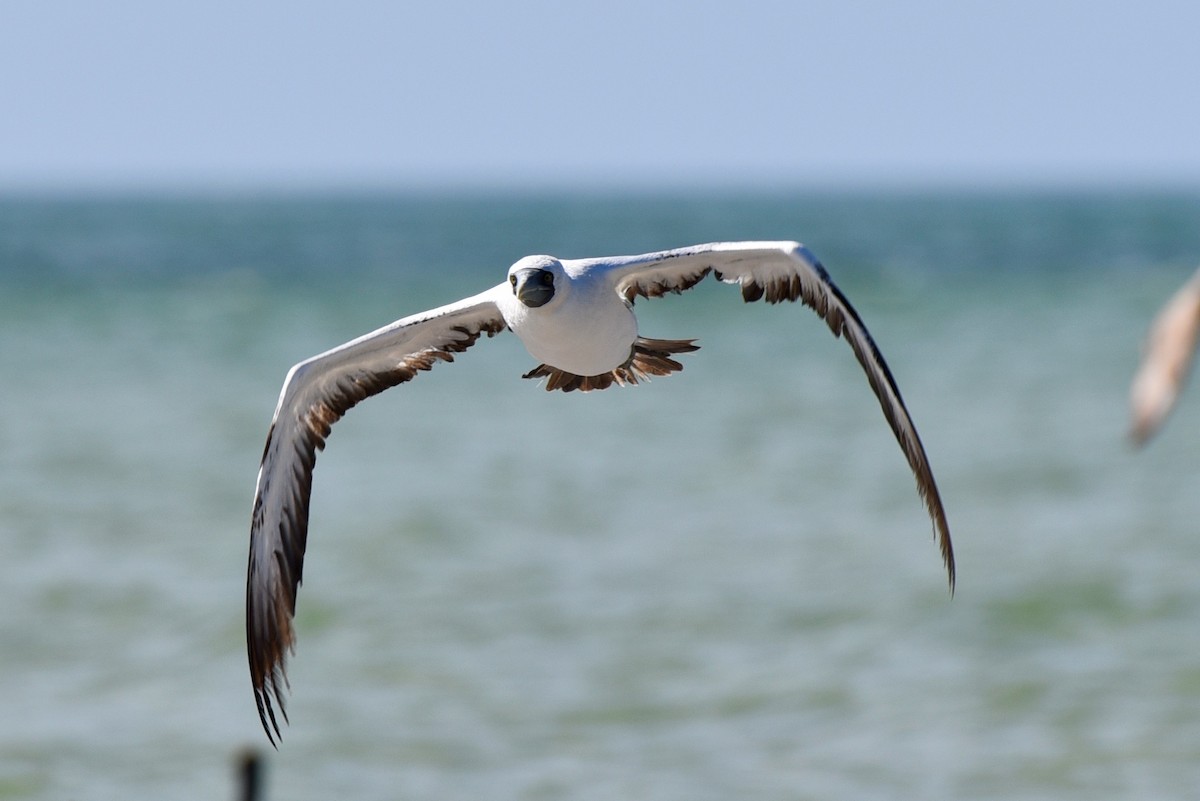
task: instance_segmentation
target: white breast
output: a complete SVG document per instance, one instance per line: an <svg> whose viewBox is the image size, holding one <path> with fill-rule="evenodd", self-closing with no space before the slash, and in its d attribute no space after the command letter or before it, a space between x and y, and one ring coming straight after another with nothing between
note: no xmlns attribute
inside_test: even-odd
<svg viewBox="0 0 1200 801"><path fill-rule="evenodd" d="M581 376L599 375L610 371L628 361L637 332L637 322L632 311L611 287L602 282L573 281L569 291L562 292L543 307L529 309L514 298L500 307L510 329L519 336L529 353L536 359L558 369Z"/></svg>

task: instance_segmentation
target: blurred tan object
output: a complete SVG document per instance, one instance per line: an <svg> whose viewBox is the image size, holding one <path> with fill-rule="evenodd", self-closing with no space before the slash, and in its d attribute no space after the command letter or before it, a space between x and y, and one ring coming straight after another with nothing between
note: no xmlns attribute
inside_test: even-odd
<svg viewBox="0 0 1200 801"><path fill-rule="evenodd" d="M1175 294L1163 308L1152 323L1146 339L1142 361L1131 386L1132 438L1136 445L1142 445L1156 432L1171 411L1187 378L1200 335L1200 269Z"/></svg>

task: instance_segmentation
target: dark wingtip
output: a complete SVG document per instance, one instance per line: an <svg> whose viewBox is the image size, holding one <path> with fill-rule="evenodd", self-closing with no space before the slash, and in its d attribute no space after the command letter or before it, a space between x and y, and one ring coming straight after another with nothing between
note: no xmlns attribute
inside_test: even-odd
<svg viewBox="0 0 1200 801"><path fill-rule="evenodd" d="M930 469L922 471L910 461L910 465L918 476L918 489L925 502L933 524L933 534L935 542L939 545L948 580L949 596L954 598L956 587L956 564L953 546L948 523L938 490ZM925 454L918 437L917 444L920 454ZM920 479L924 474L929 484L923 484ZM927 459L924 466L928 468Z"/></svg>
<svg viewBox="0 0 1200 801"><path fill-rule="evenodd" d="M952 549L948 544L944 551L943 556L948 575L949 594L952 599L955 595L956 587L956 567ZM945 542L949 543L948 537Z"/></svg>
<svg viewBox="0 0 1200 801"><path fill-rule="evenodd" d="M278 745L282 738L280 728L276 719L274 709L268 694L270 690L265 686L261 687L255 686L254 690L257 709L261 724L266 735L273 748L278 751ZM286 712L281 705L281 711L286 721Z"/></svg>

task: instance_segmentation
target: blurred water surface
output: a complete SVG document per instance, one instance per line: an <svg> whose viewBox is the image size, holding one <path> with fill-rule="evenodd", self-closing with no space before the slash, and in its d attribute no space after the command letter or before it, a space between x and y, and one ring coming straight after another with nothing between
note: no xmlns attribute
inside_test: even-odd
<svg viewBox="0 0 1200 801"><path fill-rule="evenodd" d="M585 395L548 394L519 376L534 364L514 337L502 335L350 412L318 461L288 729L268 771L270 799L1188 798L1200 784L1200 394L1187 395L1162 436L1141 454L1126 446L1126 390L1149 318L1200 259L1200 196L1130 192L1109 194L826 194L5 198L0 206L0 799L229 798L234 751L262 744L244 657L243 600L250 501L262 443L284 374L292 363L402 316L486 289L521 255L631 253L719 239L800 238L818 254L863 316L892 367L925 442L947 506L959 561L958 594L951 600L915 485L852 355L809 310L741 304L735 291L715 284L637 307L645 335L700 340L683 373L639 387Z"/></svg>

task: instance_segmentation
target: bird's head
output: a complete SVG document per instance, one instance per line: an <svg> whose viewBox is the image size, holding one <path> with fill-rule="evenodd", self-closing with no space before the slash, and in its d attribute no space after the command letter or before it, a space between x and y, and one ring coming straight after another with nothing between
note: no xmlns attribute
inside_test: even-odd
<svg viewBox="0 0 1200 801"><path fill-rule="evenodd" d="M566 275L561 263L553 257L540 255L523 257L509 269L508 279L515 297L528 308L537 308L547 304L566 289Z"/></svg>

